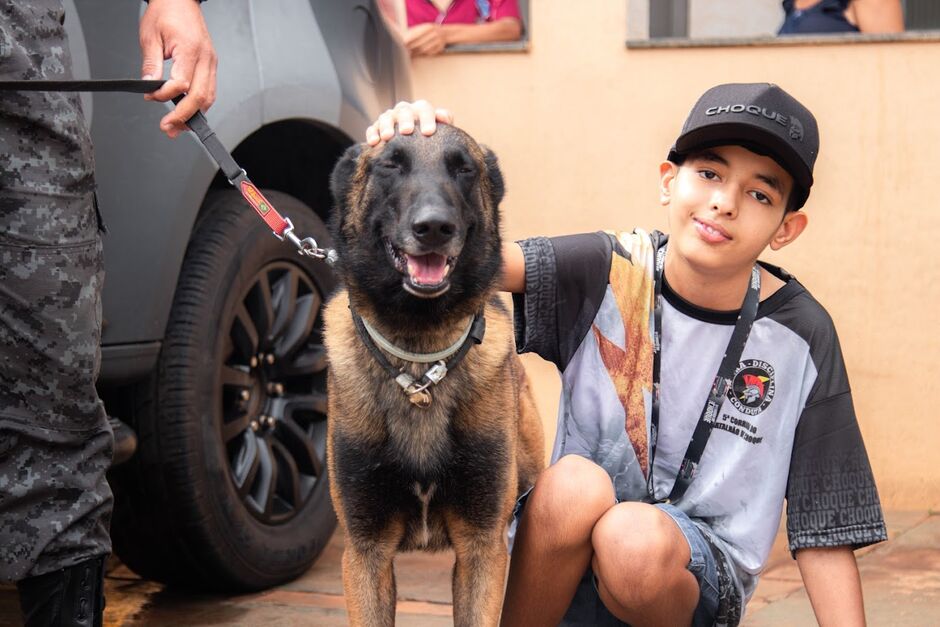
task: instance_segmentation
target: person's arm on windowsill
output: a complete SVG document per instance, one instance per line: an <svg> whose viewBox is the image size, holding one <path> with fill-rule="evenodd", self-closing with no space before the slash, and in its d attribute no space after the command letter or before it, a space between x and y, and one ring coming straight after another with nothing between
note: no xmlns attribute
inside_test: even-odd
<svg viewBox="0 0 940 627"><path fill-rule="evenodd" d="M439 54L447 45L487 43L518 40L523 32L519 19L507 17L481 24L440 24L430 23L420 24L408 29L403 40L413 56L427 56Z"/></svg>
<svg viewBox="0 0 940 627"><path fill-rule="evenodd" d="M847 11L847 18L858 27L862 33L895 33L904 32L903 12L900 0L853 0Z"/></svg>

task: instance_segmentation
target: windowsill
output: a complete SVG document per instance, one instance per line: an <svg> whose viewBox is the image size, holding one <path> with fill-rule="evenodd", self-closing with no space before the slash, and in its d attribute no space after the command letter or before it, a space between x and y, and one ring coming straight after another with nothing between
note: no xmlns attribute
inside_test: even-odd
<svg viewBox="0 0 940 627"><path fill-rule="evenodd" d="M529 48L529 39L523 39L518 41L504 42L498 42L475 44L459 44L447 46L443 53L447 54L470 53L511 53L528 52Z"/></svg>
<svg viewBox="0 0 940 627"><path fill-rule="evenodd" d="M631 39L626 40L626 48L682 48L705 47L754 46L770 46L833 45L867 43L897 43L920 42L940 42L940 29L889 34L823 34L778 36L766 36L743 38L732 37Z"/></svg>

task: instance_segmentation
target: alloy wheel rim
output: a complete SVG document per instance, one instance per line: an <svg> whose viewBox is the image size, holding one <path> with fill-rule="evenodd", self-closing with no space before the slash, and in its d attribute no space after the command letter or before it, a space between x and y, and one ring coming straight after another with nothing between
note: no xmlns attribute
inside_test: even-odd
<svg viewBox="0 0 940 627"><path fill-rule="evenodd" d="M324 298L306 271L298 265L282 261L268 264L255 274L238 300L226 325L215 396L219 405L219 432L228 464L229 476L241 502L254 518L267 525L283 524L295 517L318 490L325 489L326 403L326 352L323 344L321 312Z"/></svg>

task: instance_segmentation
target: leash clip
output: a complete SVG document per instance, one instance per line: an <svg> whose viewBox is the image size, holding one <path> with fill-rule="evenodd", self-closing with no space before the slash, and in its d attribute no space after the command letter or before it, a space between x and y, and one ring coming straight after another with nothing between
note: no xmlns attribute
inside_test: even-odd
<svg viewBox="0 0 940 627"><path fill-rule="evenodd" d="M285 216L284 221L287 225L280 235L274 231L274 235L281 241L287 240L296 246L298 254L324 260L331 266L336 263L337 257L335 250L321 248L313 237L308 237L301 239L294 234L294 226L289 218Z"/></svg>

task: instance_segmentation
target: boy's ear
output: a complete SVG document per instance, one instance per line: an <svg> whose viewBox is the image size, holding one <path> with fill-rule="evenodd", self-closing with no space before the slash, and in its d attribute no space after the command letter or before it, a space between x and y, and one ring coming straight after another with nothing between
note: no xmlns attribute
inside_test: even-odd
<svg viewBox="0 0 940 627"><path fill-rule="evenodd" d="M494 207L498 207L504 196L505 192L505 186L503 177L501 173L495 153L485 146L481 146L484 152L484 161L486 168L486 174L489 180L491 198Z"/></svg>
<svg viewBox="0 0 940 627"><path fill-rule="evenodd" d="M660 174L661 178L660 185L660 201L663 206L668 205L671 200L671 185L677 174L679 166L669 161L663 161L660 166Z"/></svg>
<svg viewBox="0 0 940 627"><path fill-rule="evenodd" d="M338 241L341 236L342 227L345 217L348 212L347 199L352 184L352 180L357 168L359 159L365 147L365 144L354 144L347 149L334 167L330 179L330 189L333 201L333 208L329 222L329 229L335 241Z"/></svg>
<svg viewBox="0 0 940 627"><path fill-rule="evenodd" d="M770 242L771 249L775 251L784 247L796 240L806 227L808 223L808 215L802 211L791 211L786 213L779 227Z"/></svg>

